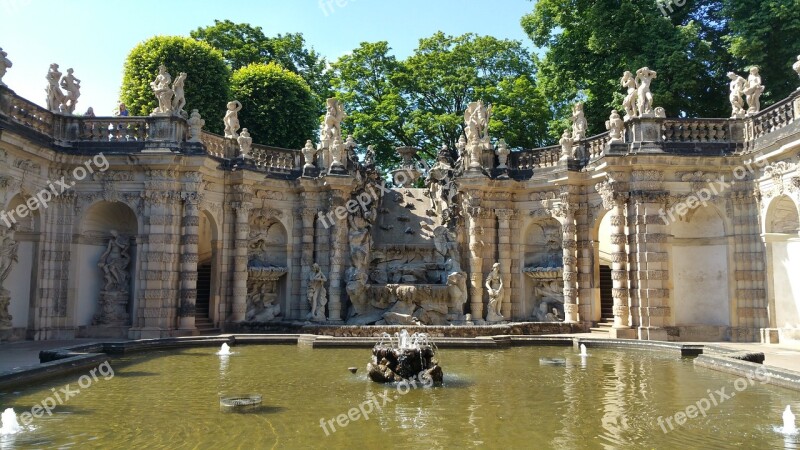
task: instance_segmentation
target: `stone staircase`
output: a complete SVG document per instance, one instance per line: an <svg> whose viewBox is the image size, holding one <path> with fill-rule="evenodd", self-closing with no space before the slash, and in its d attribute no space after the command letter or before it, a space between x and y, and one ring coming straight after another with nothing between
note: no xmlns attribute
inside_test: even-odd
<svg viewBox="0 0 800 450"><path fill-rule="evenodd" d="M197 293L195 317L195 325L200 335L206 335L217 334L221 331L216 328L210 318L210 295L211 265L202 265L198 267Z"/></svg>
<svg viewBox="0 0 800 450"><path fill-rule="evenodd" d="M606 265L600 265L600 286L601 308L601 319L597 324L597 326L590 329L591 334L608 335L610 330L613 326L613 305L612 290L613 284L611 276L611 268Z"/></svg>

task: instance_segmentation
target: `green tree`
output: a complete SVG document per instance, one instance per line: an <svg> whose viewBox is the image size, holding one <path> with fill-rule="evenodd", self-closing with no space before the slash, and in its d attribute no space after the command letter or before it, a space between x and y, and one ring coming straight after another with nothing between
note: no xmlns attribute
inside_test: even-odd
<svg viewBox="0 0 800 450"><path fill-rule="evenodd" d="M319 123L319 118L315 98L306 82L298 75L274 63L266 64L255 63L241 68L233 73L231 80L231 96L241 102L243 107L239 114L240 125L247 128L255 142L266 145L297 149L302 148L306 140L312 138Z"/></svg>
<svg viewBox="0 0 800 450"><path fill-rule="evenodd" d="M550 116L546 101L536 86L534 60L519 42L467 34L457 37L448 36L441 32L421 41L414 54L404 61L397 61L386 42L365 43L333 64L335 85L348 110L349 118L345 124L354 134L357 140L375 146L379 164L388 165L397 160L393 147L408 145L421 146L425 157L432 159L441 145L446 144L454 153L457 140L463 132L464 112L470 102L480 100L494 105L494 113L489 127L494 137L505 138L511 147L534 147L546 142L546 124Z"/></svg>
<svg viewBox="0 0 800 450"><path fill-rule="evenodd" d="M731 53L736 59L737 69L744 71L749 66L759 66L766 90L761 105L768 105L784 98L797 88L797 77L792 67L800 50L800 41L796 38L800 33L800 0L724 0L724 6L721 11L722 16L729 19L730 34L726 37Z"/></svg>
<svg viewBox="0 0 800 450"><path fill-rule="evenodd" d="M204 42L221 51L226 61L234 71L251 64L274 62L299 75L306 81L317 97L320 110L324 107L323 102L330 94L330 78L326 70L327 63L324 58L312 49L308 49L301 33L278 34L274 37L267 37L261 28L244 23L237 24L229 20L215 20L212 26L202 27L190 32L191 37Z"/></svg>
<svg viewBox="0 0 800 450"><path fill-rule="evenodd" d="M722 47L721 38L725 24L713 15L718 5L689 0L681 7L673 6L667 18L652 0L538 0L532 13L522 17L522 26L536 45L546 50L540 65L539 82L551 101L551 106L560 120L560 126L551 126L552 138L562 128L572 102L583 99L591 134L604 131L604 123L612 108L620 109L624 94L619 81L625 69L634 72L645 65L659 73L652 86L656 106L664 107L669 116L728 117L726 73L729 69L729 57Z"/></svg>
<svg viewBox="0 0 800 450"><path fill-rule="evenodd" d="M228 95L229 80L230 72L223 59L221 53L207 44L189 38L174 36L156 36L139 44L131 50L125 62L123 80L121 90L121 98L133 115L149 115L157 105L157 101L150 86L158 72L159 65L164 64L174 79L181 71L188 74L185 84L186 110L197 109L206 120L208 129L218 133L222 131L222 120Z"/></svg>

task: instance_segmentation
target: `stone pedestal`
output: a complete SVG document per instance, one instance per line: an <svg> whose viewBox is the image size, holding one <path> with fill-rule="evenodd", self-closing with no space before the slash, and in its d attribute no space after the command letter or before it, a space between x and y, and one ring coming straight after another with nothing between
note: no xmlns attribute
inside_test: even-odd
<svg viewBox="0 0 800 450"><path fill-rule="evenodd" d="M127 310L129 299L129 293L125 291L107 292L109 291L101 291L100 298L99 308L93 320L93 325L99 325L115 327L126 327L129 322L129 315Z"/></svg>

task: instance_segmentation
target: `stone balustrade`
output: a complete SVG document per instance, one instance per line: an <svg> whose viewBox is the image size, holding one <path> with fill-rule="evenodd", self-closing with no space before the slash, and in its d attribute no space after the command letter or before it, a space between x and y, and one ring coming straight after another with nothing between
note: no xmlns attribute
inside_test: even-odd
<svg viewBox="0 0 800 450"><path fill-rule="evenodd" d="M797 91L787 98L774 104L755 115L745 120L744 131L745 152L749 153L759 149L759 139L767 134L771 134L786 127L795 122L800 114L800 91Z"/></svg>
<svg viewBox="0 0 800 450"><path fill-rule="evenodd" d="M254 144L250 153L256 166L269 171L282 172L288 172L297 167L299 152L291 150Z"/></svg>
<svg viewBox="0 0 800 450"><path fill-rule="evenodd" d="M662 137L665 142L717 143L728 143L732 141L731 124L739 121L736 119L667 119L662 121Z"/></svg>

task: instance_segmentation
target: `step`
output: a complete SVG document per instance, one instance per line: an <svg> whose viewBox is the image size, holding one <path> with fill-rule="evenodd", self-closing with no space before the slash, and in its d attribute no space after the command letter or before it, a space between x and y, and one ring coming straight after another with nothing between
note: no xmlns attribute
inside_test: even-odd
<svg viewBox="0 0 800 450"><path fill-rule="evenodd" d="M590 328L590 330L591 334L606 335L610 334L610 328Z"/></svg>

